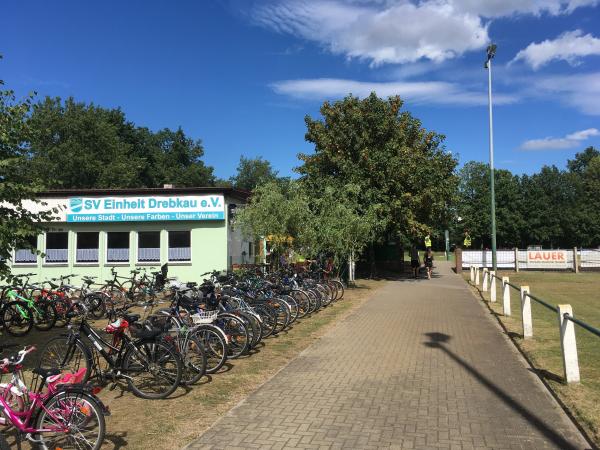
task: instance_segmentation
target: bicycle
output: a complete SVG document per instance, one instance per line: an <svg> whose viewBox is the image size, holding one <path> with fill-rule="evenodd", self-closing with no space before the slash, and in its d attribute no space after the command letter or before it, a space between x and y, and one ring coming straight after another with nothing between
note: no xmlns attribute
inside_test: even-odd
<svg viewBox="0 0 600 450"><path fill-rule="evenodd" d="M3 293L9 301L3 305L0 311L0 322L9 334L16 337L27 335L33 326L40 331L47 331L53 328L57 320L57 313L54 306L51 302L42 299L37 302L18 294L16 290L9 288Z"/></svg>
<svg viewBox="0 0 600 450"><path fill-rule="evenodd" d="M33 369L34 374L40 377L37 387L27 388L24 382L22 371L22 364L26 355L34 351L34 346L22 350L15 355L0 361L0 372L11 373L11 382L0 385L0 410L4 413L0 418L0 425L10 425L16 427L19 443L22 434L31 442L45 449L83 449L98 450L104 441L105 431L105 421L104 416L109 414L108 410L93 392L90 386L79 384L81 374L60 376L58 370ZM42 392L45 385L48 389Z"/></svg>
<svg viewBox="0 0 600 450"><path fill-rule="evenodd" d="M141 327L130 327L139 319L139 315L126 313L127 307L116 311L108 317L116 320L108 324L104 331L113 336L112 343L107 342L87 323L85 305L81 305L84 310L77 330L70 326L69 334L51 339L40 353L38 367L54 367L76 371L83 367L87 368L86 381L93 375L103 383L109 379L113 381L111 389L115 388L119 380L126 380L129 388L136 396L146 399L164 399L175 391L180 383L183 369L181 358L172 346L157 337L163 332L159 329L145 329ZM106 371L101 368L100 357L109 365ZM89 345L83 340L82 336L86 336ZM128 336L127 329L135 336Z"/></svg>

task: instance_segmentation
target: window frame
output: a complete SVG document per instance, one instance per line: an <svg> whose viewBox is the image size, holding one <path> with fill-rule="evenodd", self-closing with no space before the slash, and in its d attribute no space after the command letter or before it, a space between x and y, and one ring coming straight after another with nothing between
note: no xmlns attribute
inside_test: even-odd
<svg viewBox="0 0 600 450"><path fill-rule="evenodd" d="M69 233L68 231L46 231L44 234L44 253L45 255L43 259L43 266L68 266L70 261ZM48 257L47 253L48 249L48 234L67 234L67 244L66 248L67 252L67 256L66 261L48 261L47 257Z"/></svg>
<svg viewBox="0 0 600 450"><path fill-rule="evenodd" d="M33 252L35 256L35 261L29 261L17 262L16 259L17 251L22 250L29 250L24 248L15 248L12 250L11 261L13 267L37 267L38 265L40 255ZM35 238L36 243L35 244L36 250L39 250L40 245L39 244L39 234Z"/></svg>
<svg viewBox="0 0 600 450"><path fill-rule="evenodd" d="M75 243L74 252L75 252L73 264L75 266L100 266L100 241L101 231L75 231ZM79 249L78 245L79 243L79 235L83 233L97 233L98 237L98 245L97 250L98 252L96 261L78 261L77 252Z"/></svg>
<svg viewBox="0 0 600 450"><path fill-rule="evenodd" d="M167 262L171 265L191 265L193 262L193 256L192 252L193 246L192 229L186 230L167 230ZM170 248L169 234L172 232L189 232L190 250L190 256L189 260L171 260L169 253ZM182 247L172 247L175 248L184 248Z"/></svg>
<svg viewBox="0 0 600 450"><path fill-rule="evenodd" d="M136 265L143 265L152 266L156 264L160 264L162 260L161 257L162 250L161 239L161 234L162 230L146 230L142 231L136 231L135 259ZM140 233L158 233L159 252L159 256L158 260L150 261L146 260L142 262L139 258L140 242ZM147 248L155 248L153 247L144 247Z"/></svg>
<svg viewBox="0 0 600 450"><path fill-rule="evenodd" d="M131 262L131 231L105 231L104 254L104 265L109 266L129 266ZM128 253L128 257L127 261L109 261L108 256L108 249L109 251L108 243L109 239L108 236L112 233L124 233L128 235L128 248L127 246Z"/></svg>

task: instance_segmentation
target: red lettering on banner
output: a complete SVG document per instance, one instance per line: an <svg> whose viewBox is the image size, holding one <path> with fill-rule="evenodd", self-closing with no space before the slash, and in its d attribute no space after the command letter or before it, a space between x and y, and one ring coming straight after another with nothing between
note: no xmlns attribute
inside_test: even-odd
<svg viewBox="0 0 600 450"><path fill-rule="evenodd" d="M564 255L563 253L559 253L558 256L558 260L563 261L564 261Z"/></svg>
<svg viewBox="0 0 600 450"><path fill-rule="evenodd" d="M551 254L545 252L543 255L543 259L546 260L550 260L551 258Z"/></svg>

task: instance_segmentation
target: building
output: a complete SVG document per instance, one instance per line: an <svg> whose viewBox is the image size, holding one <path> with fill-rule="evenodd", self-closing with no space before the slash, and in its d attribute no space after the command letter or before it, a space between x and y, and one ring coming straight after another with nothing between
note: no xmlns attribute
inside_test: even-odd
<svg viewBox="0 0 600 450"><path fill-rule="evenodd" d="M53 221L44 224L45 232L31 242L45 255L38 255L26 249L15 249L11 263L12 274L36 273L35 280L45 280L67 274L96 276L100 283L112 278L111 268L115 268L121 276L129 276L132 269L139 266L158 269L164 263L169 263L169 275L185 281L201 280L200 275L209 271L230 269L232 265L254 262L253 245L243 239L239 230L234 228L231 220L236 206L245 203L249 194L245 191L229 188L205 187L177 188L166 186L161 188L69 190L56 190L39 193L40 203L30 202L24 206L36 211L52 209L55 213Z"/></svg>

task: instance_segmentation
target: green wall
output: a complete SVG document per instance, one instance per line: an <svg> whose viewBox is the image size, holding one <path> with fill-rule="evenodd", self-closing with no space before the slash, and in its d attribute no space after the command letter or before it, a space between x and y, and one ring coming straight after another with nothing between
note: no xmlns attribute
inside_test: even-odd
<svg viewBox="0 0 600 450"><path fill-rule="evenodd" d="M227 235L227 220L221 221L159 222L99 223L57 223L49 224L48 231L69 231L69 264L45 264L42 257L38 256L36 264L13 264L11 270L14 275L32 272L38 274L30 281L40 281L71 273L80 275L97 276L99 282L112 278L110 268L115 267L121 276L129 276L132 269L137 266L156 267L168 262L168 231L191 230L191 262L169 262L169 276L175 276L184 281L201 281L200 274L213 270L226 270L228 266ZM161 264L137 264L137 231L161 231ZM122 232L130 231L129 263L124 265L106 264L106 232ZM99 231L99 263L89 264L75 263L75 252L76 232ZM38 240L38 249L45 250L45 235L39 235ZM80 279L74 278L71 283L78 283Z"/></svg>

